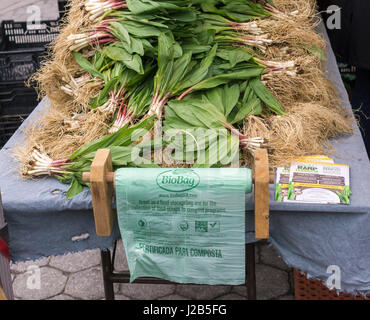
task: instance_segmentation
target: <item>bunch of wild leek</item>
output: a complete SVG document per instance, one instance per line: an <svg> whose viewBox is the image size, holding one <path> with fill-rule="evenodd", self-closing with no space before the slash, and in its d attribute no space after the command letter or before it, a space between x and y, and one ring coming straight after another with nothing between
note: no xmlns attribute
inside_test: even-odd
<svg viewBox="0 0 370 320"><path fill-rule="evenodd" d="M267 34L262 34L256 19L268 19L272 16L282 19L286 18L275 9L271 0L266 6L249 0L163 0L159 1L149 0L87 0L83 8L90 23L89 31L68 36L69 47L84 74L79 76L71 75L61 89L72 97L78 93L78 88L90 82L100 82L101 92L90 100L91 112L99 112L111 116L111 126L104 137L81 148L68 159L52 160L37 147L31 156L28 175L53 175L63 182L72 184L67 197L71 197L82 190L81 172L88 171L95 152L100 148L111 148L115 167L135 165L130 152L136 142L131 140L131 135L134 130L153 127L155 122L163 122L165 128L179 130L183 133L190 134L198 146L203 138L189 132L196 129L224 129L226 133L226 144L217 144L216 149L232 157L242 148L253 150L264 146L264 139L260 137L248 137L242 133L243 119L250 115L258 116L270 113L282 115L285 111L278 101L266 88L261 80L263 75L283 70L294 73L294 62L283 63L266 61L256 58L272 43ZM208 141L200 151L208 157L204 164L196 158L194 166L219 166L221 162L211 151L216 141ZM75 119L66 119L74 125L79 125Z"/></svg>

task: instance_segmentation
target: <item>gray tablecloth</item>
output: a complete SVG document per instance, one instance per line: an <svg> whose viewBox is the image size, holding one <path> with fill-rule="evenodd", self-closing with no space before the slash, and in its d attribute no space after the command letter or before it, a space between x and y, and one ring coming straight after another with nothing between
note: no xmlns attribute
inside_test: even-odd
<svg viewBox="0 0 370 320"><path fill-rule="evenodd" d="M309 276L326 281L330 275L327 271L329 266L338 266L341 272L341 291L370 293L370 163L358 127L354 135L333 141L336 151L333 156L338 163L351 165L352 204L347 206L296 204L278 203L274 201L274 185L270 188L271 207L271 242L277 249L287 264L308 273ZM44 99L32 114L0 153L0 182L6 218L9 224L11 240L10 244L13 261L29 260L51 255L58 255L87 249L112 247L113 241L120 236L117 227L111 237L99 238L95 234L90 191L86 190L71 201L66 201L65 196L68 186L61 184L54 179L46 179L39 181L22 181L17 172L17 163L10 157L13 146L22 142L24 138L23 128L39 117L41 112L47 108L48 100ZM352 109L339 73L334 55L329 45L327 69L329 77L334 81L348 110ZM247 242L255 242L253 229L254 225L253 214L249 213L247 217ZM246 200L248 212L253 210L253 199L250 194Z"/></svg>

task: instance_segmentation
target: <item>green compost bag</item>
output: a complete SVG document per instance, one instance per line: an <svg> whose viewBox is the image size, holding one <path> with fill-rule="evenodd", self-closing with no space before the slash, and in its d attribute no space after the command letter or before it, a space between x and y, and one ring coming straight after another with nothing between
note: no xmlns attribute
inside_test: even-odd
<svg viewBox="0 0 370 320"><path fill-rule="evenodd" d="M116 172L116 196L119 226L127 257L132 283L136 278L147 277L159 278L179 283L240 285L245 283L245 194L252 191L252 175L250 169L234 169L230 168L214 169L151 169L123 168Z"/></svg>

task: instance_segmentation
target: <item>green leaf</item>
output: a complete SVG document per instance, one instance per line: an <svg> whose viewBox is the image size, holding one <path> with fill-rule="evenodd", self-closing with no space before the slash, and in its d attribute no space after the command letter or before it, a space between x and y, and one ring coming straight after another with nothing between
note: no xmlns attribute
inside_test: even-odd
<svg viewBox="0 0 370 320"><path fill-rule="evenodd" d="M174 49L173 45L172 33L167 32L165 33L161 33L158 38L158 70L155 76L154 81L154 85L156 89L159 93L159 97L161 97L168 92L169 87L169 83L171 79L174 65Z"/></svg>
<svg viewBox="0 0 370 320"><path fill-rule="evenodd" d="M294 185L291 181L289 184L288 193L288 200L295 200L296 196L294 192Z"/></svg>
<svg viewBox="0 0 370 320"><path fill-rule="evenodd" d="M256 67L252 67L246 69L242 71L238 71L225 74L221 74L210 78L208 78L200 82L192 87L192 91L202 90L206 89L210 89L229 82L239 80L247 80L247 79L255 77L261 74L263 70L263 68Z"/></svg>
<svg viewBox="0 0 370 320"><path fill-rule="evenodd" d="M143 42L142 40L132 37L131 40L131 44L130 49L132 53L136 53L140 55L140 56L144 56L145 52Z"/></svg>
<svg viewBox="0 0 370 320"><path fill-rule="evenodd" d="M238 102L240 95L240 89L238 84L235 84L231 86L226 85L224 88L223 105L224 103L224 115L227 117Z"/></svg>
<svg viewBox="0 0 370 320"><path fill-rule="evenodd" d="M197 18L197 14L189 8L189 10L180 11L176 11L172 13L171 14L171 18L178 21L185 22L194 22Z"/></svg>
<svg viewBox="0 0 370 320"><path fill-rule="evenodd" d="M162 31L162 29L154 26L142 24L140 22L130 21L126 21L125 23L125 27L129 33L130 34L139 38L145 38L158 37L159 35Z"/></svg>
<svg viewBox="0 0 370 320"><path fill-rule="evenodd" d="M174 43L173 42L170 35L172 35L168 32L164 33L161 33L158 38L158 69L164 69L167 63L174 58L174 49L172 45Z"/></svg>
<svg viewBox="0 0 370 320"><path fill-rule="evenodd" d="M234 1L236 0L228 1L225 0L222 2L228 5L224 6L217 6L216 8L217 1L204 1L201 3L201 7L204 12L212 13L226 17L236 22L244 22L252 20L258 17L265 17L271 15L268 11L263 9L261 5L256 3L241 1Z"/></svg>
<svg viewBox="0 0 370 320"><path fill-rule="evenodd" d="M263 84L259 78L256 77L250 80L250 85L253 90L258 97L264 102L269 109L279 115L281 115L285 114L285 110L284 109L280 103Z"/></svg>
<svg viewBox="0 0 370 320"><path fill-rule="evenodd" d="M211 104L205 104L204 101L194 101L191 105L191 112L193 113L194 117L198 117L198 119L202 122L204 127L211 129L223 128L220 122L221 121L226 121L226 119L224 115L220 112Z"/></svg>
<svg viewBox="0 0 370 320"><path fill-rule="evenodd" d="M235 160L235 159L238 155L239 150L240 142L238 137L232 136L226 130L227 134L226 140L225 137L220 137L222 138L218 141L223 143L220 147L219 154L219 161L220 165L227 165L233 161Z"/></svg>
<svg viewBox="0 0 370 320"><path fill-rule="evenodd" d="M220 132L217 139L210 143L209 147L199 155L197 160L193 167L196 168L201 168L218 167L225 166L231 163L237 157L239 149L239 138L232 136L226 131Z"/></svg>
<svg viewBox="0 0 370 320"><path fill-rule="evenodd" d="M174 58L180 58L183 54L183 50L181 45L177 41L173 40L172 47L173 45L174 54Z"/></svg>
<svg viewBox="0 0 370 320"><path fill-rule="evenodd" d="M206 96L209 101L210 102L215 106L216 106L219 111L223 113L225 108L223 99L224 91L222 87L217 87L206 91Z"/></svg>
<svg viewBox="0 0 370 320"><path fill-rule="evenodd" d="M122 63L118 61L113 65L113 68L111 68L110 77L112 79L117 78L117 79L121 78L121 77L123 73L124 69L126 69L126 68L123 63Z"/></svg>
<svg viewBox="0 0 370 320"><path fill-rule="evenodd" d="M108 135L104 136L81 147L81 148L71 155L70 160L74 160L80 157L87 155L100 149L115 146L127 146L131 145L131 144L136 141L132 141L132 133L136 130L143 129L150 130L153 126L153 122L154 116L146 119L142 121L136 125L128 129L128 124L119 130L115 133Z"/></svg>
<svg viewBox="0 0 370 320"><path fill-rule="evenodd" d="M135 22L140 21L141 24L153 26L165 29L169 29L169 28L166 24L156 21L150 20L148 20L153 18L153 16L149 14L147 15L140 14L140 15L131 14L127 14L127 12L122 15L118 15L121 19L125 20L129 20Z"/></svg>
<svg viewBox="0 0 370 320"><path fill-rule="evenodd" d="M185 71L186 71L191 61L192 56L192 52L188 52L174 62L172 75L168 85L170 91L171 89L175 87L178 82L182 80L185 75Z"/></svg>
<svg viewBox="0 0 370 320"><path fill-rule="evenodd" d="M194 115L193 110L194 112L192 105L188 102L172 100L167 103L168 104L166 108L166 115L167 113L166 122L167 124L171 124L175 123L178 124L182 121L188 124L186 127L187 128L191 126L194 127L204 127L202 121L200 121L198 117ZM176 128L176 126L173 127Z"/></svg>
<svg viewBox="0 0 370 320"><path fill-rule="evenodd" d="M201 18L205 19L205 21L210 22L213 24L211 25L228 26L229 26L229 20L219 15L215 14L203 14L205 13L201 14Z"/></svg>
<svg viewBox="0 0 370 320"><path fill-rule="evenodd" d="M147 65L145 66L144 67L144 73L142 74L135 73L132 75L128 75L127 78L127 82L126 86L129 87L135 87L140 84L140 83L146 79L152 79L153 72L155 67L154 65ZM135 72L131 70L130 70L126 70L128 71Z"/></svg>
<svg viewBox="0 0 370 320"><path fill-rule="evenodd" d="M75 196L82 192L84 187L80 183L75 177L73 177L71 185L68 191L67 192L66 196L67 200L69 200L73 198Z"/></svg>
<svg viewBox="0 0 370 320"><path fill-rule="evenodd" d="M237 123L243 120L246 116L251 115L258 115L262 113L262 108L261 101L254 93L254 92L249 85L249 81L247 81L240 86L241 90L244 89L244 94L242 99L233 110L230 114L227 121L231 124Z"/></svg>
<svg viewBox="0 0 370 320"><path fill-rule="evenodd" d="M94 64L94 69L99 71L99 70L103 67L106 56L102 53L97 51L95 56L94 57L94 61L93 66Z"/></svg>
<svg viewBox="0 0 370 320"><path fill-rule="evenodd" d="M125 42L118 42L113 45L116 47L118 47L123 49L127 51L131 55L135 53L139 54L140 56L144 56L145 52L144 45L144 39L140 39L133 37L131 37L130 44L128 44Z"/></svg>
<svg viewBox="0 0 370 320"><path fill-rule="evenodd" d="M198 83L204 79L206 77L216 55L217 49L218 47L216 43L206 57L203 59L198 68L192 69L186 76L183 81L181 81L174 91L175 94Z"/></svg>
<svg viewBox="0 0 370 320"><path fill-rule="evenodd" d="M311 46L311 47L307 45L302 46L311 53L316 56L322 61L326 61L328 60L324 51L319 47L315 45Z"/></svg>
<svg viewBox="0 0 370 320"><path fill-rule="evenodd" d="M73 52L73 54L77 63L79 64L81 68L88 72L88 73L94 77L97 77L103 80L104 80L104 78L102 74L85 58L79 53L77 52Z"/></svg>
<svg viewBox="0 0 370 320"><path fill-rule="evenodd" d="M211 30L208 28L204 28L198 35L198 39L201 44L206 45L212 45L212 42L213 44L215 38L216 32L215 30Z"/></svg>
<svg viewBox="0 0 370 320"><path fill-rule="evenodd" d="M228 48L226 49L219 49L217 53L217 56L221 58L230 62L229 66L230 68L234 68L238 63L243 62L248 62L252 57L252 55L248 53L245 49L241 48Z"/></svg>
<svg viewBox="0 0 370 320"><path fill-rule="evenodd" d="M122 23L116 22L114 21L110 23L110 27L112 31L114 36L121 41L126 42L130 47L131 43L131 38L128 31L127 30Z"/></svg>
<svg viewBox="0 0 370 320"><path fill-rule="evenodd" d="M187 7L186 1L181 2L171 3L171 1L162 1L140 0L127 0L126 2L128 6L129 10L135 14L140 14L171 11L170 17L177 20L187 22L195 21L196 15L191 8Z"/></svg>
<svg viewBox="0 0 370 320"><path fill-rule="evenodd" d="M140 74L144 74L144 69L142 63L141 57L137 54L132 54L134 55L129 54L125 49L115 46L108 46L104 49L105 54L111 59L115 61L120 61L125 64L128 68L133 70Z"/></svg>
<svg viewBox="0 0 370 320"><path fill-rule="evenodd" d="M350 186L346 185L344 191L345 195L349 196L348 197L352 195L352 190L351 192Z"/></svg>
<svg viewBox="0 0 370 320"><path fill-rule="evenodd" d="M278 201L281 191L281 186L278 182L276 185L275 196L275 200Z"/></svg>
<svg viewBox="0 0 370 320"><path fill-rule="evenodd" d="M206 95L207 99L214 105L216 106L219 111L225 115L225 117L228 117L230 113L236 105L239 99L240 93L239 84L235 84L231 86L226 85L223 87L217 87L206 91Z"/></svg>
<svg viewBox="0 0 370 320"><path fill-rule="evenodd" d="M339 192L337 192L337 194L342 202L345 204L350 204L350 201L348 197L343 194Z"/></svg>
<svg viewBox="0 0 370 320"><path fill-rule="evenodd" d="M204 100L196 99L188 99L185 101L181 101L173 100L168 102L168 106L166 109L167 118L166 116L166 125L176 129L179 124L181 126L177 128L187 128L193 127L211 129L219 129L223 127L219 121L226 121L225 116L212 104ZM185 123L181 125L181 121Z"/></svg>
<svg viewBox="0 0 370 320"><path fill-rule="evenodd" d="M260 115L262 112L262 107L261 102L258 98L254 97L254 98L243 104L240 104L240 108L237 111L236 115L232 118L228 119L231 124L234 124L239 122L245 119L247 116L252 115Z"/></svg>
<svg viewBox="0 0 370 320"><path fill-rule="evenodd" d="M146 80L146 82L139 86L135 88L135 90L131 93L128 105L128 109L137 117L143 115L150 105L152 101L153 83L154 82Z"/></svg>
<svg viewBox="0 0 370 320"><path fill-rule="evenodd" d="M118 167L127 166L129 163L134 161L134 159L132 159L132 146L123 147L117 146L113 147L110 147L112 157L112 161L113 165Z"/></svg>
<svg viewBox="0 0 370 320"><path fill-rule="evenodd" d="M194 54L204 53L205 52L209 52L212 48L211 46L207 45L202 45L190 44L186 44L188 45L183 45L183 48L184 52L188 52L189 51Z"/></svg>
<svg viewBox="0 0 370 320"><path fill-rule="evenodd" d="M95 152L100 149L108 147L113 143L118 135L123 132L126 132L128 124L126 126L122 128L118 131L116 133L104 136L83 146L78 150L74 153L72 155L69 160L73 160L78 158L89 154Z"/></svg>
<svg viewBox="0 0 370 320"><path fill-rule="evenodd" d="M119 130L115 135L112 142L107 145L114 146L128 146L137 141L131 140L133 139L132 134L135 133L135 136L138 136L140 132L144 132L148 131L152 129L154 124L154 120L155 116L154 116L146 118L137 124L129 128L125 128L123 131Z"/></svg>
<svg viewBox="0 0 370 320"><path fill-rule="evenodd" d="M100 92L98 97L93 99L91 105L91 109L95 109L101 106L108 101L110 92L113 87L117 81L117 79L115 78L106 83L106 84L102 91Z"/></svg>

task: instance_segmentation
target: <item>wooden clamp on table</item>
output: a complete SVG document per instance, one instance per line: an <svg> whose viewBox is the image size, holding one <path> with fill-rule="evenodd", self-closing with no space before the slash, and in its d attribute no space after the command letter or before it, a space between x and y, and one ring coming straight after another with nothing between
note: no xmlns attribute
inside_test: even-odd
<svg viewBox="0 0 370 320"><path fill-rule="evenodd" d="M112 208L112 204L114 193L115 174L113 171L111 153L109 149L102 149L97 151L95 158L91 166L91 171L83 174L83 181L91 184L91 190L96 231L98 236L110 236L112 231L116 215ZM253 180L255 187L254 191L255 195L255 233L257 239L269 239L269 185L271 180L273 184L273 177L270 177L268 159L268 155L266 150L256 150L254 156L254 163Z"/></svg>

